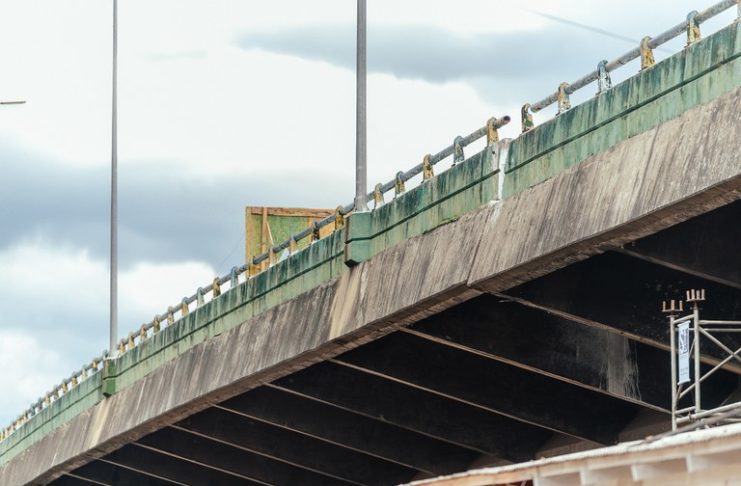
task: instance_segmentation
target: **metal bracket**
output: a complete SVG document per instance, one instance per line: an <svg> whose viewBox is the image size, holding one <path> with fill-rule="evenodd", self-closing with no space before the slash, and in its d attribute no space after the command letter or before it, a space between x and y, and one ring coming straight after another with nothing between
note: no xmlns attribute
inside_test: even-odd
<svg viewBox="0 0 741 486"><path fill-rule="evenodd" d="M567 92L567 88L569 87L569 84L565 82L559 83L557 100L558 104L557 116L570 109L571 109L571 105L569 95Z"/></svg>
<svg viewBox="0 0 741 486"><path fill-rule="evenodd" d="M691 11L687 16L687 21L688 25L687 30L687 42L686 47L687 47L695 43L701 39L701 33L699 25L696 20L696 16L698 15L698 11Z"/></svg>
<svg viewBox="0 0 741 486"><path fill-rule="evenodd" d="M701 289L697 290L695 289L691 289L686 291L686 301L689 303L696 304L702 302L706 300L705 295L705 289Z"/></svg>
<svg viewBox="0 0 741 486"><path fill-rule="evenodd" d="M610 75L607 69L608 60L603 60L598 63L597 69L598 71L598 95L612 88L612 84Z"/></svg>
<svg viewBox="0 0 741 486"><path fill-rule="evenodd" d="M221 294L219 279L218 277L215 277L212 283L212 292L213 298L219 297Z"/></svg>
<svg viewBox="0 0 741 486"><path fill-rule="evenodd" d="M375 209L384 204L384 198L382 190L382 185L381 183L377 183L374 188L373 196L374 202L374 209Z"/></svg>
<svg viewBox="0 0 741 486"><path fill-rule="evenodd" d="M319 241L321 238L320 229L316 221L315 220L312 224L311 242Z"/></svg>
<svg viewBox="0 0 741 486"><path fill-rule="evenodd" d="M434 177L434 172L430 154L426 154L423 158L423 181L426 181Z"/></svg>
<svg viewBox="0 0 741 486"><path fill-rule="evenodd" d="M345 227L345 218L343 214L342 213L342 205L338 205L335 211L335 230L339 230Z"/></svg>
<svg viewBox="0 0 741 486"><path fill-rule="evenodd" d="M524 133L534 128L534 123L533 116L530 110L531 105L529 103L525 103L521 109L522 133Z"/></svg>
<svg viewBox="0 0 741 486"><path fill-rule="evenodd" d="M464 161L465 157L463 147L463 139L461 136L457 136L454 140L453 147L454 145L454 160L452 165L454 166Z"/></svg>
<svg viewBox="0 0 741 486"><path fill-rule="evenodd" d="M169 326L173 325L175 321L174 316L174 310L172 306L169 306L167 312L167 318L166 316L168 326Z"/></svg>
<svg viewBox="0 0 741 486"><path fill-rule="evenodd" d="M249 277L253 277L259 274L261 271L260 265L255 263L254 259L255 258L251 259L248 265L248 273Z"/></svg>
<svg viewBox="0 0 741 486"><path fill-rule="evenodd" d="M238 269L236 266L232 268L230 272L230 288L236 288L238 285Z"/></svg>
<svg viewBox="0 0 741 486"><path fill-rule="evenodd" d="M289 238L289 253L292 255L298 251L298 243L294 237Z"/></svg>
<svg viewBox="0 0 741 486"><path fill-rule="evenodd" d="M160 332L161 326L158 316L155 316L153 320L153 331L155 334Z"/></svg>
<svg viewBox="0 0 741 486"><path fill-rule="evenodd" d="M186 317L189 313L189 306L187 300L185 297L182 299L180 313L181 311L181 317Z"/></svg>
<svg viewBox="0 0 741 486"><path fill-rule="evenodd" d="M405 183L403 179L403 173L404 172L400 171L396 173L395 182L395 187L394 185L395 193L395 198L399 196L405 192Z"/></svg>
<svg viewBox="0 0 741 486"><path fill-rule="evenodd" d="M655 65L656 62L654 57L653 50L649 44L652 40L650 36L646 36L641 40L640 44L641 66L641 70L649 68Z"/></svg>
<svg viewBox="0 0 741 486"><path fill-rule="evenodd" d="M499 141L499 137L497 125L497 119L493 117L488 119L486 124L487 132L487 146Z"/></svg>
<svg viewBox="0 0 741 486"><path fill-rule="evenodd" d="M677 301L673 299L669 301L662 301L662 313L669 315L667 316L677 315L683 311L683 301L681 300Z"/></svg>

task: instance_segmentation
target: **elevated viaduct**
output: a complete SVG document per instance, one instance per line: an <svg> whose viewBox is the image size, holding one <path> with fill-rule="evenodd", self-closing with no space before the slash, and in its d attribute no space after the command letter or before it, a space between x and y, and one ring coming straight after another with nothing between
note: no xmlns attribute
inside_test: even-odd
<svg viewBox="0 0 741 486"><path fill-rule="evenodd" d="M234 273L230 284L171 312L172 322L141 330L117 357L95 366L33 412L0 442L0 485L39 484L67 485L280 484L394 484L485 466L507 464L615 443L667 429L670 392L668 332L658 304L691 288L707 289L706 315L741 319L741 26L736 23L512 140L491 140L485 149L451 168L369 212L353 214L331 234L256 275ZM707 381L707 400L715 406L738 398L740 369L729 364ZM711 349L703 350L703 367L713 366L720 359Z"/></svg>

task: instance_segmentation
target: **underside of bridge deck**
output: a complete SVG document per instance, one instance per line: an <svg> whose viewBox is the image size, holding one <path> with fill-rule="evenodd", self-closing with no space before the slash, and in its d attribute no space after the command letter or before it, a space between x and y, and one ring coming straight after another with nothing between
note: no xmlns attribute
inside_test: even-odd
<svg viewBox="0 0 741 486"><path fill-rule="evenodd" d="M138 439L55 480L54 485L291 484L343 485L348 484L391 484L488 465L509 463L639 437L668 428L669 388L668 326L658 307L662 299L679 298L686 288L705 288L708 296L702 312L712 318L741 319L741 202L736 202L639 240L611 250L503 292L479 296L374 341L237 396ZM738 387L738 369L727 368L708 379L704 397L709 406L722 404ZM718 354L703 348L705 367L717 362Z"/></svg>

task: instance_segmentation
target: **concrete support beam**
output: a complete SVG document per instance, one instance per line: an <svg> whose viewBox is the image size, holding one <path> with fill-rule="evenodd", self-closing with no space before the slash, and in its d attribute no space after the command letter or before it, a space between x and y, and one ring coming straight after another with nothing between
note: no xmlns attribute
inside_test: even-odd
<svg viewBox="0 0 741 486"><path fill-rule="evenodd" d="M499 294L504 298L510 297L526 305L530 304L559 316L602 328L663 349L668 349L669 339L666 318L660 311L661 300L683 298L686 288L706 288L708 299L702 306L705 315L721 316L725 319L741 319L741 290L729 287L620 253L609 252L552 273ZM709 363L723 354L717 349L709 346L702 349ZM729 335L729 344L741 346L741 338Z"/></svg>
<svg viewBox="0 0 741 486"><path fill-rule="evenodd" d="M148 486L171 486L175 485L190 484L153 476L149 474L140 472L132 468L124 467L110 462L98 461L97 460L89 463L73 472L75 477L98 485L115 486L122 484L126 484ZM198 476L193 476L196 481Z"/></svg>
<svg viewBox="0 0 741 486"><path fill-rule="evenodd" d="M106 486L105 483L100 483L85 479L72 475L65 475L57 479L53 484L56 486Z"/></svg>
<svg viewBox="0 0 741 486"><path fill-rule="evenodd" d="M550 431L501 416L479 408L377 376L356 371L346 366L326 362L315 365L269 385L352 412L356 413L463 447L513 462L519 462L533 458L536 450L552 435ZM420 411L421 403L424 408L424 415Z"/></svg>
<svg viewBox="0 0 741 486"><path fill-rule="evenodd" d="M309 437L434 475L444 474L462 469L474 461L479 454L475 451L439 440L393 425L274 388L262 387L223 402L218 407L236 414L302 434Z"/></svg>
<svg viewBox="0 0 741 486"><path fill-rule="evenodd" d="M368 373L497 414L554 431L604 444L615 443L619 432L638 413L638 406L535 373L436 343L405 333L395 333L331 360L362 373Z"/></svg>
<svg viewBox="0 0 741 486"><path fill-rule="evenodd" d="M741 290L741 252L737 249L741 238L741 201L720 208L624 246L623 251L630 255L692 275Z"/></svg>
<svg viewBox="0 0 741 486"><path fill-rule="evenodd" d="M208 477L221 473L225 481L239 482L250 481L257 484L325 484L335 486L345 486L359 483L314 471L234 446L230 444L169 427L142 438L136 444L136 449L129 449L130 455L125 459L141 465L143 456L152 457L152 461L145 461L149 470L156 471L160 466L159 461L164 455L178 460L200 465L208 469ZM120 464L121 459L114 456L113 460ZM159 474L168 478L173 476ZM107 457L113 456L117 451Z"/></svg>
<svg viewBox="0 0 741 486"><path fill-rule="evenodd" d="M634 342L621 335L600 328L588 326L497 297L488 295L481 296L412 325L402 331L448 346L573 384L617 398L660 410L668 410L670 406L669 353L641 343Z"/></svg>
<svg viewBox="0 0 741 486"><path fill-rule="evenodd" d="M177 438L200 441L202 437L208 444L212 440L219 443L218 449L226 445L245 451L251 460L254 454L279 462L273 468L286 464L355 484L379 484L385 480L401 483L413 477L418 471L412 468L322 441L288 430L218 408L211 408L182 421L168 429L157 432L148 437L158 437L159 442L167 442ZM196 437L192 439L180 432L193 433Z"/></svg>

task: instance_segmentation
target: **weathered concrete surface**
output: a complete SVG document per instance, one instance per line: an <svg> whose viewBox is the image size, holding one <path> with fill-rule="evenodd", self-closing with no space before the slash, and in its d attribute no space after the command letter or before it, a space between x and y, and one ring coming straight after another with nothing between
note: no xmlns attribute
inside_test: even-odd
<svg viewBox="0 0 741 486"><path fill-rule="evenodd" d="M0 469L0 485L41 484L70 469L160 427L224 399L346 350L478 294L482 290L499 290L620 243L654 231L741 197L741 160L738 156L741 138L741 88L608 150L529 190L388 249L327 284L308 291L194 347L44 437Z"/></svg>
<svg viewBox="0 0 741 486"><path fill-rule="evenodd" d="M739 198L741 166L741 87L731 92L599 154L547 181L507 199L493 212L491 223L487 225L469 283L482 290L495 291L506 289L574 261L656 231Z"/></svg>
<svg viewBox="0 0 741 486"><path fill-rule="evenodd" d="M93 406L103 398L102 387L110 394L127 387L189 349L309 290L327 283L349 270L345 263L350 254L362 261L404 240L420 235L481 207L496 197L499 171L492 166L492 151L497 149L494 145L378 208L351 218L343 230L334 232L299 252L241 283L237 287L195 309L110 362L106 362L106 369L73 388L22 425L17 431L0 443L0 466L56 428L66 423L77 414Z"/></svg>
<svg viewBox="0 0 741 486"><path fill-rule="evenodd" d="M470 292L465 286L480 234L488 214L484 211L463 218L454 225L447 225L408 244L400 245L359 266L328 284L316 288L287 303L275 307L235 328L194 347L49 434L0 469L0 485L43 484L60 473L142 435L219 401L278 377L367 340L373 339L373 334L385 332L453 303ZM452 244L461 252L459 258L451 259L449 249ZM388 278L414 275L419 278Z"/></svg>
<svg viewBox="0 0 741 486"><path fill-rule="evenodd" d="M355 214L349 219L346 234L345 261L352 262L361 262L400 242L424 233L477 209L499 198L499 163L499 145L493 144L458 165L424 182L419 186L388 204L368 212Z"/></svg>

